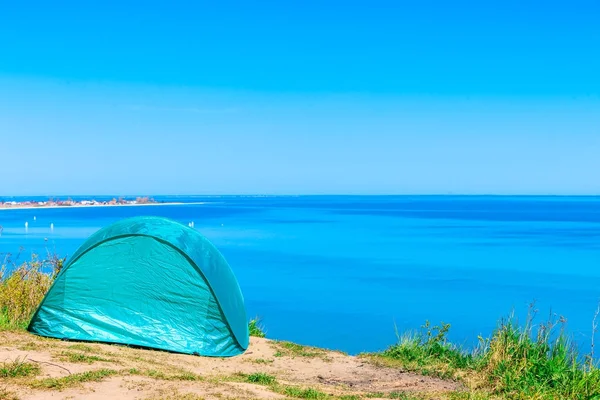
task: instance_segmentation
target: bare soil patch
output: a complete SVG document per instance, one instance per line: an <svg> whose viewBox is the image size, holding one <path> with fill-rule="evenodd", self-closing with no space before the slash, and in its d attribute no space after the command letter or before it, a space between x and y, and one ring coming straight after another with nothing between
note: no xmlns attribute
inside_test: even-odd
<svg viewBox="0 0 600 400"><path fill-rule="evenodd" d="M93 343L68 342L43 338L23 332L0 332L0 364L9 365L22 363L22 368L13 367L15 376L0 377L0 399L189 399L278 399L312 395L318 393L329 398L374 398L377 392L384 397L392 393L420 394L430 398L461 389L457 383L423 376L369 363L364 359L333 352L252 337L248 351L243 355L231 358L211 358Z"/></svg>

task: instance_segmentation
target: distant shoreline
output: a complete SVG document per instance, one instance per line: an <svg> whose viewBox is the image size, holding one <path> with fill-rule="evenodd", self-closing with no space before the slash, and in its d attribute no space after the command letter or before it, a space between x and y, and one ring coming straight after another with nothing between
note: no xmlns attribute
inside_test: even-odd
<svg viewBox="0 0 600 400"><path fill-rule="evenodd" d="M206 202L168 202L164 203L157 203L135 204L96 204L84 205L80 204L76 205L55 205L49 206L43 205L31 206L33 205L21 206L0 206L0 211L7 210L17 210L48 209L62 209L85 208L113 207L121 207L154 206L163 206L186 205L199 205L206 204Z"/></svg>

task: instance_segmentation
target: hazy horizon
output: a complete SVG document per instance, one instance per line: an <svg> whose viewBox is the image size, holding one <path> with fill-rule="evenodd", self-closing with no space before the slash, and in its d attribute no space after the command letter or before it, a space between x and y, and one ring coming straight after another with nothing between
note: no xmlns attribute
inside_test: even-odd
<svg viewBox="0 0 600 400"><path fill-rule="evenodd" d="M204 194L182 194L148 193L126 194L104 193L97 193L95 194L42 194L20 195L4 195L0 194L0 199L13 198L25 199L30 198L34 199L43 198L58 200L65 200L70 197L75 198L89 197L91 200L95 197L101 198L116 197L114 198L154 197L185 197L190 198L197 197L201 197L205 198L210 197L538 197L561 197L584 198L600 198L600 194L507 194L473 193L469 194L459 193L403 193L397 194L375 193L363 194L341 193L323 193L319 194L311 193L270 194L262 193L248 193L244 194L240 193Z"/></svg>

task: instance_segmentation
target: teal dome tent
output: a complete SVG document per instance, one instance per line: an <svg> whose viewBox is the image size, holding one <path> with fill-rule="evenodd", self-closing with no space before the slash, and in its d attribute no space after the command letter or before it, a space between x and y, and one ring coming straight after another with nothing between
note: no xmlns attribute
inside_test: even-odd
<svg viewBox="0 0 600 400"><path fill-rule="evenodd" d="M28 330L37 335L62 339L126 344L183 353L211 356L233 356L244 352L248 348L249 334L243 297L235 276L224 258L210 242L194 229L164 218L152 217L139 217L120 221L93 234L67 262L31 320Z"/></svg>

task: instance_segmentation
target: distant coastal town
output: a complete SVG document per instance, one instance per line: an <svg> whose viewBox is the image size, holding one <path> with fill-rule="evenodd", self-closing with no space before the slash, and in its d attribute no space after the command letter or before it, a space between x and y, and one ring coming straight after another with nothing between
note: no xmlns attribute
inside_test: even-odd
<svg viewBox="0 0 600 400"><path fill-rule="evenodd" d="M122 198L114 198L108 201L98 201L93 199L87 200L73 200L69 198L65 200L53 199L51 198L46 201L0 201L0 209L5 208L22 208L69 207L100 206L136 205L144 205L157 204L159 203L152 198L146 197L138 197L133 200L129 200Z"/></svg>

